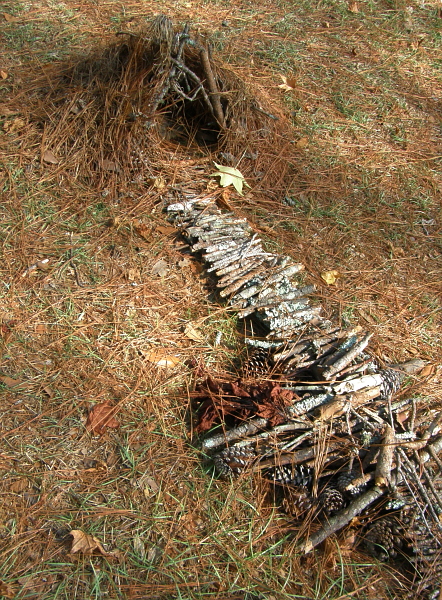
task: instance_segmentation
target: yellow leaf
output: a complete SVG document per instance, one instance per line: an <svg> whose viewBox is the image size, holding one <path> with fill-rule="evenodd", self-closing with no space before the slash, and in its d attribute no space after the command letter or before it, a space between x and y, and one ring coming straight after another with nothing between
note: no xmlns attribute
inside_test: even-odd
<svg viewBox="0 0 442 600"><path fill-rule="evenodd" d="M331 285L335 284L336 280L341 276L340 272L336 270L329 270L331 271L326 271L321 273L321 278L328 284L326 285Z"/></svg>
<svg viewBox="0 0 442 600"><path fill-rule="evenodd" d="M146 355L146 359L150 362L158 366L165 367L173 367L180 363L180 358L174 355L168 354L166 349L157 349L149 351Z"/></svg>
<svg viewBox="0 0 442 600"><path fill-rule="evenodd" d="M237 192L242 196L243 185L250 187L245 181L243 176L241 172L237 169L231 167L220 165L215 162L214 163L218 170L218 172L210 175L214 177L219 176L220 178L220 184L222 187L226 187L230 185L233 185Z"/></svg>

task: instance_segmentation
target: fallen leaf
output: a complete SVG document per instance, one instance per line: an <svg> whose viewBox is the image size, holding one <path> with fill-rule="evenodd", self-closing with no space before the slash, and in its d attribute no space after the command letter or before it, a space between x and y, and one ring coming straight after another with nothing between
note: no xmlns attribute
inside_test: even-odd
<svg viewBox="0 0 442 600"><path fill-rule="evenodd" d="M100 541L94 536L87 534L81 530L71 530L68 534L72 536L72 545L70 551L72 554L79 553L88 554L88 555L92 554L96 551L104 556L113 556L113 554L105 550L102 545Z"/></svg>
<svg viewBox="0 0 442 600"><path fill-rule="evenodd" d="M0 70L0 77L3 79L7 79L8 77L8 72L4 70Z"/></svg>
<svg viewBox="0 0 442 600"><path fill-rule="evenodd" d="M118 407L110 405L108 401L106 401L95 405L89 413L86 424L86 429L90 431L94 434L103 435L108 427L114 429L119 427L119 423L114 416L118 410Z"/></svg>
<svg viewBox="0 0 442 600"><path fill-rule="evenodd" d="M9 584L5 583L2 581L0 581L0 596L10 599L15 598L17 593L15 589Z"/></svg>
<svg viewBox="0 0 442 600"><path fill-rule="evenodd" d="M230 199L231 194L231 190L229 189L224 189L221 196L217 198L217 203L219 207L223 208L232 212L234 211L234 210L229 201Z"/></svg>
<svg viewBox="0 0 442 600"><path fill-rule="evenodd" d="M103 159L100 163L100 166L101 170L112 172L118 172L121 170L120 169L117 163L111 160L107 159Z"/></svg>
<svg viewBox="0 0 442 600"><path fill-rule="evenodd" d="M145 558L146 552L145 545L140 536L136 535L133 539L133 545L135 553L139 555L143 560Z"/></svg>
<svg viewBox="0 0 442 600"><path fill-rule="evenodd" d="M202 273L204 269L201 263L197 262L186 257L180 261L178 262L178 266L182 269L186 268L190 268L193 273L198 274Z"/></svg>
<svg viewBox="0 0 442 600"><path fill-rule="evenodd" d="M190 339L198 342L202 342L204 339L200 332L195 328L191 322L190 322L188 323L187 323L184 330L184 334Z"/></svg>
<svg viewBox="0 0 442 600"><path fill-rule="evenodd" d="M157 275L161 277L165 276L166 275L168 271L168 267L167 262L162 259L160 259L160 260L156 262L151 271L153 275Z"/></svg>
<svg viewBox="0 0 442 600"><path fill-rule="evenodd" d="M278 85L278 87L284 91L290 91L294 90L297 84L297 82L295 78L287 78L286 76L280 75L281 78L283 82L282 84Z"/></svg>
<svg viewBox="0 0 442 600"><path fill-rule="evenodd" d="M47 331L46 325L43 323L39 323L35 325L35 333L39 334L41 335L46 333Z"/></svg>
<svg viewBox="0 0 442 600"><path fill-rule="evenodd" d="M357 2L355 1L351 1L348 6L348 10L353 13L359 13L359 7Z"/></svg>
<svg viewBox="0 0 442 600"><path fill-rule="evenodd" d="M435 365L429 365L431 364L427 365L421 370L420 375L423 377L427 377L433 375L435 371Z"/></svg>
<svg viewBox="0 0 442 600"><path fill-rule="evenodd" d="M335 270L329 270L331 271L326 271L321 273L321 278L328 284L326 285L331 285L335 284L336 280L341 277L341 275L339 271Z"/></svg>
<svg viewBox="0 0 442 600"><path fill-rule="evenodd" d="M14 115L18 113L20 111L10 109L9 107L4 104L0 104L0 116L5 117Z"/></svg>
<svg viewBox="0 0 442 600"><path fill-rule="evenodd" d="M137 269L129 268L126 274L128 280L131 281L135 281L140 280L141 276L139 269Z"/></svg>
<svg viewBox="0 0 442 600"><path fill-rule="evenodd" d="M146 355L146 360L158 366L165 367L171 367L175 366L180 363L180 359L177 356L168 354L167 353L166 349L154 349L156 350L149 351Z"/></svg>
<svg viewBox="0 0 442 600"><path fill-rule="evenodd" d="M43 386L42 390L46 393L49 398L53 398L54 396L54 392L51 387L47 386Z"/></svg>
<svg viewBox="0 0 442 600"><path fill-rule="evenodd" d="M137 234L147 240L150 240L151 235L152 231L152 228L146 225L145 223L138 219L134 219L132 223L135 231Z"/></svg>
<svg viewBox="0 0 442 600"><path fill-rule="evenodd" d="M21 478L11 483L10 487L10 491L14 493L20 493L27 489L29 487L29 483L28 479L24 478Z"/></svg>
<svg viewBox="0 0 442 600"><path fill-rule="evenodd" d="M158 232L163 234L168 235L176 233L176 231L175 227L169 226L157 226L156 229Z"/></svg>
<svg viewBox="0 0 442 600"><path fill-rule="evenodd" d="M6 132L11 133L13 133L25 127L26 123L23 119L19 118L16 118L11 121L7 121L3 124L3 128Z"/></svg>
<svg viewBox="0 0 442 600"><path fill-rule="evenodd" d="M244 177L240 171L232 167L224 166L214 163L219 172L210 174L214 177L220 176L220 184L222 187L226 187L230 185L233 185L237 192L242 196L243 185L250 188L250 186L245 182Z"/></svg>
<svg viewBox="0 0 442 600"><path fill-rule="evenodd" d="M296 148L300 149L304 148L308 145L309 141L310 140L306 137L303 137L296 141L295 146Z"/></svg>
<svg viewBox="0 0 442 600"><path fill-rule="evenodd" d="M8 387L15 387L19 386L23 384L23 381L16 379L14 379L8 376L0 376L0 382L1 382Z"/></svg>
<svg viewBox="0 0 442 600"><path fill-rule="evenodd" d="M7 22L14 22L16 19L17 18L8 13L3 13L4 20Z"/></svg>
<svg viewBox="0 0 442 600"><path fill-rule="evenodd" d="M60 162L59 161L56 157L53 152L49 150L45 150L42 156L42 160L47 163L52 164L57 164Z"/></svg>
<svg viewBox="0 0 442 600"><path fill-rule="evenodd" d="M396 418L399 424L404 425L404 423L408 420L409 416L409 411L403 411L401 412L396 412Z"/></svg>

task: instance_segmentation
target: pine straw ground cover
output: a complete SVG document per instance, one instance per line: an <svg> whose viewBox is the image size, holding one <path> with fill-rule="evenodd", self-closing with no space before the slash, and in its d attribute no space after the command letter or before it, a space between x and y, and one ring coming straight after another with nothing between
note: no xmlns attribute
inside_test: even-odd
<svg viewBox="0 0 442 600"><path fill-rule="evenodd" d="M440 7L432 2L399 4L362 2L282 3L264 3L91 3L11 3L0 11L2 43L1 86L2 191L1 216L1 371L0 594L8 598L389 598L406 596L407 585L400 574L362 554L345 535L306 557L298 556L292 522L273 508L263 481L245 478L229 483L216 480L198 452L198 441L191 438L190 394L199 370L236 372L242 347L235 317L214 301L212 281L201 277L197 261L183 255L182 243L168 226L161 211L161 194L177 183L212 189L212 158L220 162L217 153L160 139L144 171L114 168L97 146L86 148L81 137L55 147L56 135L42 115L53 110L47 99L60 92L58 75L77 62L86 48L111 45L116 31L138 31L145 21L162 10L180 24L191 19L195 31L208 32L217 56L277 111L292 121L288 178L270 188L256 168L253 190L243 199L233 194L226 199L239 215L246 215L271 250L284 251L305 264L328 316L375 331L376 354L389 363L420 356L428 366L402 393L424 395L433 406L441 401L440 329L441 251L440 243L441 135ZM101 436L92 434L94 405L115 406L113 426ZM334 268L342 275L335 286L326 287L319 274ZM83 532L94 539L67 535L71 530ZM84 552L84 542L94 546L91 556ZM107 168L90 167L106 159ZM223 333L219 346L214 343L218 331ZM286 76L289 89L278 88ZM123 160L115 147L113 161Z"/></svg>

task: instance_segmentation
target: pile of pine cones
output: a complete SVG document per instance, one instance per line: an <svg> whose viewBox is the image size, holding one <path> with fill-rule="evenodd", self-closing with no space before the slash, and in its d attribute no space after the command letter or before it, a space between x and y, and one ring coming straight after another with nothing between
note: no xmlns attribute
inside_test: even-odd
<svg viewBox="0 0 442 600"><path fill-rule="evenodd" d="M234 477L257 473L272 482L283 509L297 520L311 520L311 531L318 529L303 543L302 550L307 552L346 525L357 515L360 523L360 543L371 553L381 558L406 560L419 576L418 592L434 600L440 595L442 559L442 415L419 398L393 399L405 377L418 371L424 364L420 361L381 367L366 350L372 334L364 334L358 327L346 330L335 326L320 316L321 306L312 307L306 295L312 292L312 286L296 287L291 278L303 268L288 258L265 252L246 221L219 210L211 199L188 196L166 207L171 219L180 227L193 252L201 253L209 271L216 274L221 296L237 309L240 317L252 315L268 328L267 340L245 340L254 348L243 368L243 378L235 382L221 383L209 379L201 384L195 396L199 404L199 432L210 429L211 435L202 442L203 451L210 456L220 477ZM211 431L222 424L222 433Z"/></svg>

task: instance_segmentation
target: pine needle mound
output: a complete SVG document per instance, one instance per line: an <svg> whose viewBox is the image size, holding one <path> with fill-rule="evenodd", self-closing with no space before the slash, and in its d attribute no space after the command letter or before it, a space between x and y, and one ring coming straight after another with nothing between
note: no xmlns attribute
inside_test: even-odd
<svg viewBox="0 0 442 600"><path fill-rule="evenodd" d="M69 169L100 186L108 185L111 178L120 183L131 178L139 182L161 173L166 176L174 171L178 159L204 164L216 159L220 163L239 168L256 193L272 198L279 197L286 191L293 150L290 124L280 108L274 105L267 94L256 85L245 81L213 56L202 40L192 37L189 26L176 29L170 19L160 15L141 33L119 32L117 41L71 63L52 75L45 74L50 80L50 91L40 96L37 118L44 129L44 146ZM179 172L180 180L186 179L186 172Z"/></svg>

